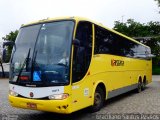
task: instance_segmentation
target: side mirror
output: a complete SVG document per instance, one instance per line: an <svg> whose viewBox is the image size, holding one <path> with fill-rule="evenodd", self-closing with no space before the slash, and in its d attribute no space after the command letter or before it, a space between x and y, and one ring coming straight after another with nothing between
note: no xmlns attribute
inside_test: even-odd
<svg viewBox="0 0 160 120"><path fill-rule="evenodd" d="M78 39L74 39L72 42L72 44L76 46L80 46L80 41Z"/></svg>
<svg viewBox="0 0 160 120"><path fill-rule="evenodd" d="M2 57L2 61L5 62L6 62L6 50L7 49L3 48Z"/></svg>
<svg viewBox="0 0 160 120"><path fill-rule="evenodd" d="M15 42L11 41L4 41L3 44L2 58L2 61L5 62L6 62L7 54L7 48L6 50L5 46L11 46L15 47L16 50L16 47Z"/></svg>
<svg viewBox="0 0 160 120"><path fill-rule="evenodd" d="M5 41L7 42L3 42L3 48L6 46L12 45L10 46L15 46L15 42L11 41Z"/></svg>

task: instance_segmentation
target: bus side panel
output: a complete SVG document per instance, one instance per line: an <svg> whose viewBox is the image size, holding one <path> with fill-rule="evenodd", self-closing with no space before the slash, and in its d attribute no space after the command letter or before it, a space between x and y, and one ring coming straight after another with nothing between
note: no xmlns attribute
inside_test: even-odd
<svg viewBox="0 0 160 120"><path fill-rule="evenodd" d="M143 77L145 75L147 76L147 80L151 80L151 61L141 60L137 59L133 59L124 57L110 55L106 55L98 54L100 55L95 55L92 60L92 62L88 71L85 77L80 81L72 85L72 110L75 111L82 109L89 106L93 105L94 97L94 93L97 86L100 82L105 84L106 90L106 98L108 98L108 93L120 90L123 94L123 90L125 90L126 93L127 91L132 89L135 88L138 81L139 76ZM113 58L115 60L119 60L124 61L124 65L120 66L113 66L111 62L112 62ZM119 94L121 93L119 92L118 92ZM148 63L148 67L147 65Z"/></svg>
<svg viewBox="0 0 160 120"><path fill-rule="evenodd" d="M93 68L91 69L93 74L95 74L97 76L99 74L103 74L101 73L105 74L105 77L101 78L101 80L104 80L107 86L107 90L110 91L127 86L132 84L132 81L130 77L130 74L127 73L127 69L128 69L130 63L130 59L118 56L110 55L98 54L100 55L95 55L95 56L93 60L94 61L93 64ZM99 80L98 77L97 80ZM106 82L107 80L107 84ZM116 62L118 63L115 63Z"/></svg>
<svg viewBox="0 0 160 120"><path fill-rule="evenodd" d="M152 60L148 60L147 63L146 76L147 82L150 83L152 82Z"/></svg>
<svg viewBox="0 0 160 120"><path fill-rule="evenodd" d="M74 112L81 109L85 108L92 105L93 101L93 97L92 95L93 91L93 87L94 85L92 81L92 77L87 75L80 81L75 83L73 83L72 88L72 102L71 100L72 106L72 111Z"/></svg>
<svg viewBox="0 0 160 120"><path fill-rule="evenodd" d="M107 92L130 86L134 85L138 83L139 77L141 77L143 81L144 76L146 76L150 83L151 81L151 61L140 59L130 58L118 56L101 54L96 54L98 55L94 55L92 68L89 69L91 69L91 73L94 74L95 78L98 80L103 80L107 88ZM119 61L122 62L123 60L124 64L114 64L113 66L113 60ZM103 74L105 75L102 75Z"/></svg>

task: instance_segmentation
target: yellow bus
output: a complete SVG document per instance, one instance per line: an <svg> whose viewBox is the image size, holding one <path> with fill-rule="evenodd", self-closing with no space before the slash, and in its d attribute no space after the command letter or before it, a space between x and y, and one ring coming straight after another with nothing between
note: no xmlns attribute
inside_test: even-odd
<svg viewBox="0 0 160 120"><path fill-rule="evenodd" d="M46 19L24 25L20 28L12 53L10 64L9 89L9 102L14 107L59 113L68 114L84 108L89 107L94 112L101 109L105 100L135 89L139 92L144 89L147 84L151 82L152 70L152 61L151 56L152 56L150 48L135 40L113 30L107 28L100 24L84 18L76 17L68 17L64 18Z"/></svg>

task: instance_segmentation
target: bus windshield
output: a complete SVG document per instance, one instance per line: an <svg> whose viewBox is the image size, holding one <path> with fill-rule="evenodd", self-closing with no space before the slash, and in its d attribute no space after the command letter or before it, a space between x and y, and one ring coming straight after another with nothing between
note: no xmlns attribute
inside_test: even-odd
<svg viewBox="0 0 160 120"><path fill-rule="evenodd" d="M15 77L24 74L31 76L28 78L30 78L29 82L36 84L37 83L49 86L51 85L60 84L58 83L64 84L69 83L69 66L72 37L73 30L74 26L74 22L72 21L55 21L57 22L43 23L41 24L24 27L21 28L18 37L17 37L15 46L12 52L11 64L10 75L10 80L18 82L18 78L16 81Z"/></svg>

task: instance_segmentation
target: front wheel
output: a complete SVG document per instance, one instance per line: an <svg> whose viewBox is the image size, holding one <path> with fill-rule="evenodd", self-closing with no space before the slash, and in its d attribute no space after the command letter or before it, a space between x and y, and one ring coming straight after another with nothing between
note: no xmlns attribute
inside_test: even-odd
<svg viewBox="0 0 160 120"><path fill-rule="evenodd" d="M91 111L91 112L95 112L100 110L102 107L104 103L105 97L104 99L104 94L103 90L99 87L97 87L94 95L94 102L93 106L90 107Z"/></svg>

